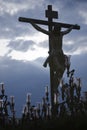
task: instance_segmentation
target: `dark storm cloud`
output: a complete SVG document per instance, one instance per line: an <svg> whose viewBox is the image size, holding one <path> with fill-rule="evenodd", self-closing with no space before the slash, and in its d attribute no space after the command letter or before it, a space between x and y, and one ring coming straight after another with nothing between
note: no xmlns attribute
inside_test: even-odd
<svg viewBox="0 0 87 130"><path fill-rule="evenodd" d="M8 47L9 47L14 50L25 52L29 50L28 49L34 50L32 49L34 49L33 46L35 43L31 40L26 41L20 40L13 40L15 41L11 41L8 45Z"/></svg>

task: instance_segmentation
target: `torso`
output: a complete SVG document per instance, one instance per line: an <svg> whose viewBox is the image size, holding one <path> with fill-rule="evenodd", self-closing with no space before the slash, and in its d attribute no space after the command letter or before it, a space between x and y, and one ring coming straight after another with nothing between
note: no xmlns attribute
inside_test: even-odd
<svg viewBox="0 0 87 130"><path fill-rule="evenodd" d="M54 35L53 33L50 35L51 39L51 45L52 49L53 49L57 52L62 50L62 34L60 32L60 35L56 35L58 34Z"/></svg>

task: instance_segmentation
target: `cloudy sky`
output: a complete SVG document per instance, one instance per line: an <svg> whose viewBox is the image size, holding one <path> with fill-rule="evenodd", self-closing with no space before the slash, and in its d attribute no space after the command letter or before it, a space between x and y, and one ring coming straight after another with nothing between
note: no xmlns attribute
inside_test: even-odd
<svg viewBox="0 0 87 130"><path fill-rule="evenodd" d="M0 82L4 82L7 94L10 95L15 95L16 105L17 108L18 106L21 111L22 107L26 100L26 96L27 92L33 93L32 94L32 102L41 101L41 99L44 94L44 87L49 84L49 68L45 68L44 69L43 64L48 54L49 49L48 36L36 30L28 23L23 23L18 21L19 16L20 17L24 17L37 19L48 20L45 16L45 10L47 9L47 5L52 5L54 11L58 11L58 19L54 19L54 21L59 22L72 24L76 24L80 25L81 29L79 30L72 30L68 35L64 36L63 41L63 49L65 54L71 55L71 68L75 68L75 76L82 78L83 90L87 90L87 67L86 69L87 63L87 10L87 0L33 0L0 0ZM45 26L41 26L45 29L47 29L47 27Z"/></svg>

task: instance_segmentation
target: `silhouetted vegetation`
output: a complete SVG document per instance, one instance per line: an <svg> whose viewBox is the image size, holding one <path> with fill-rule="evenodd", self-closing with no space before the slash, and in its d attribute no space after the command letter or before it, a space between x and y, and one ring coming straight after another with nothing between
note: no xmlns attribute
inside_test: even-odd
<svg viewBox="0 0 87 130"><path fill-rule="evenodd" d="M32 130L33 129L42 129L42 130L58 128L65 129L71 129L69 130L76 129L86 129L87 127L87 92L84 92L83 98L82 99L81 90L81 79L79 78L75 78L74 75L75 70L71 70L73 71L69 71L68 77L68 81L67 83L62 80L59 87L58 88L58 92L54 97L55 106L54 107L56 115L52 115L52 110L49 99L49 93L48 86L46 86L45 91L45 95L42 99L42 103L38 103L37 106L32 106L31 103L31 96L29 92L27 95L27 97L26 104L23 109L21 118L16 118L15 109L14 96L11 96L11 100L9 101L8 102L8 97L5 93L4 83L1 83L0 106L0 129L7 129L7 128L12 130L13 129L22 129L20 130L28 129Z"/></svg>

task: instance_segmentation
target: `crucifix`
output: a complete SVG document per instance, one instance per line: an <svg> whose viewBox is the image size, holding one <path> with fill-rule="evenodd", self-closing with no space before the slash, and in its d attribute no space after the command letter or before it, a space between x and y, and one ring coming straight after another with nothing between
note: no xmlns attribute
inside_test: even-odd
<svg viewBox="0 0 87 130"><path fill-rule="evenodd" d="M65 34L69 33L72 29L76 29L79 30L80 28L80 26L78 25L69 24L65 23L54 22L53 19L53 18L57 19L58 17L58 13L57 11L53 11L52 9L52 5L48 5L48 9L45 11L45 15L48 19L48 21L35 19L22 17L19 17L19 21L22 22L26 22L32 24L33 27L39 31L42 31L40 32L44 33L49 36L49 52L48 50L49 55L45 62L44 63L44 67L46 67L48 63L49 64L50 70L50 86L51 98L52 114L53 115L55 116L57 113L57 108L54 101L54 95L57 95L57 89L60 83L60 81L66 68L65 61L65 59L68 57L63 53L62 46L62 39ZM37 25L38 24L44 25L48 26L48 30L46 30ZM63 31L61 31L61 28L67 28L67 30Z"/></svg>

